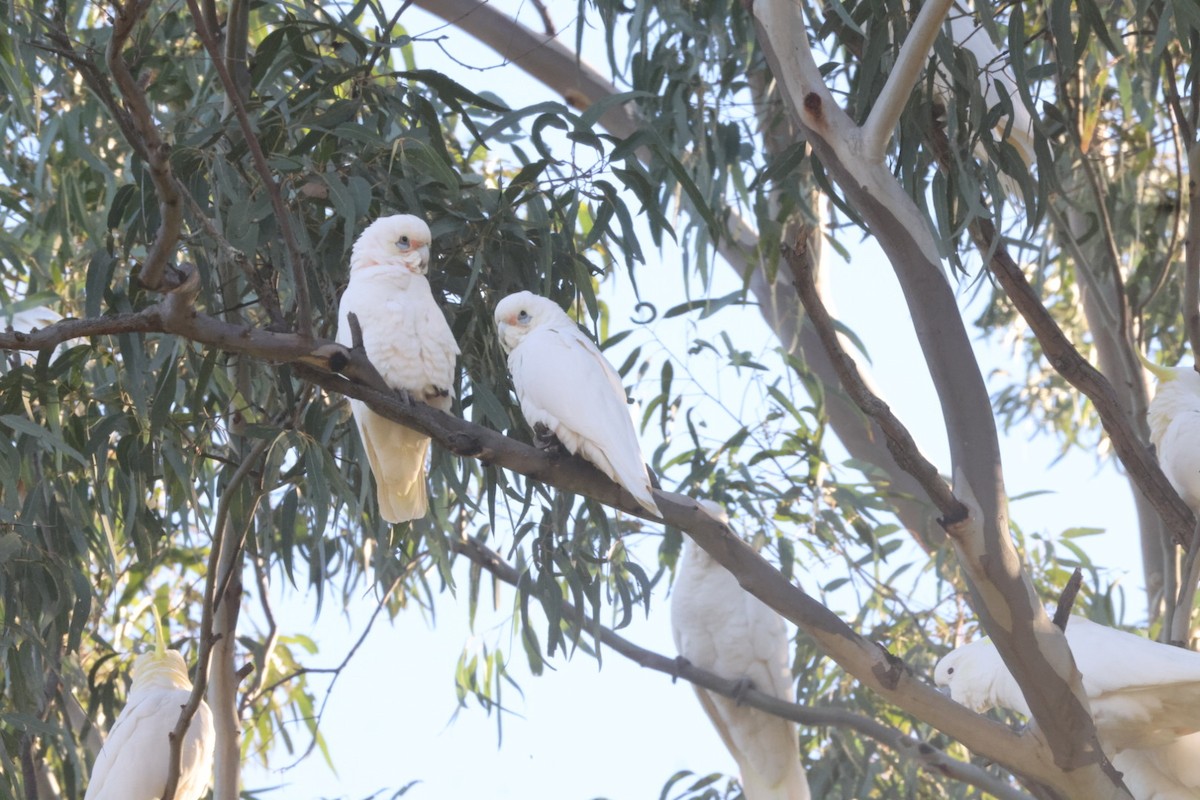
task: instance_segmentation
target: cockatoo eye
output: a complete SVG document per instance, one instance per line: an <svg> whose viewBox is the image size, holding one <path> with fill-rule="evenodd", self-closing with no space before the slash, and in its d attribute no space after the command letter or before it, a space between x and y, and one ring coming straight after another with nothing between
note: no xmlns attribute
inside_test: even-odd
<svg viewBox="0 0 1200 800"><path fill-rule="evenodd" d="M407 251L411 245L409 237L406 235L400 237L396 244L398 248L402 251Z"/></svg>
<svg viewBox="0 0 1200 800"><path fill-rule="evenodd" d="M524 310L519 312L517 319L521 323L527 323L530 319L530 315Z"/></svg>
<svg viewBox="0 0 1200 800"><path fill-rule="evenodd" d="M952 666L947 669L947 675L953 675L955 670Z"/></svg>

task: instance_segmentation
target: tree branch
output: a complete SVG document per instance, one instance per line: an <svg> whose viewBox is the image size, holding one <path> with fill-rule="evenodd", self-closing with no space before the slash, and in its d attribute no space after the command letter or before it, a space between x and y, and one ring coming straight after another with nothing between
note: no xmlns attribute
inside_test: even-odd
<svg viewBox="0 0 1200 800"><path fill-rule="evenodd" d="M1200 178L1200 142L1188 142L1188 218L1185 237L1185 245L1183 314L1191 350L1198 370L1200 370Z"/></svg>
<svg viewBox="0 0 1200 800"><path fill-rule="evenodd" d="M1170 484L1149 449L1132 426L1132 422L1121 406L1112 385L1078 352L1043 305L1036 292L998 238L991 220L975 217L970 226L970 232L989 269L1037 337L1047 359L1059 374L1091 400L1128 474L1145 496L1152 502L1174 538L1185 548L1189 546L1195 523L1192 513Z"/></svg>
<svg viewBox="0 0 1200 800"><path fill-rule="evenodd" d="M875 720L840 708L807 706L782 700L752 687L746 690L742 681L721 676L698 667L681 658L671 658L632 643L564 600L559 611L577 630L596 632L601 642L642 667L661 672L675 679L682 678L695 685L738 701L767 713L808 727L827 726L853 729L880 742L900 756L913 759L927 771L978 787L1003 800L1033 800L998 777L969 763L951 757L942 751ZM473 537L451 542L451 547L527 597L532 596L521 584L520 574L500 555Z"/></svg>
<svg viewBox="0 0 1200 800"><path fill-rule="evenodd" d="M139 281L152 292L160 289L167 264L175 253L182 226L182 209L180 196L171 170L169 158L170 150L160 137L145 95L130 71L122 56L122 51L135 26L151 4L152 0L130 0L125 4L113 2L114 24L106 55L108 66L128 108L128 115L136 134L134 146L144 154L159 200L161 223L140 270Z"/></svg>
<svg viewBox="0 0 1200 800"><path fill-rule="evenodd" d="M221 52L220 46L206 22L197 0L186 0L197 34L205 47L223 85L227 99L234 111L257 172L270 199L285 247L294 285L298 333L308 339L313 333L311 306L302 252L292 226L290 214L261 146L256 136L234 77L230 72Z"/></svg>
<svg viewBox="0 0 1200 800"><path fill-rule="evenodd" d="M229 500L270 443L263 439L257 441L234 471L224 489L218 505L205 580L205 593L200 627L196 674L191 695L181 711L178 722L169 737L170 745L167 779L161 796L162 800L174 800L181 769L182 747L187 730L207 689L210 655L214 642L213 629L217 598L215 594L219 577L229 553L222 553L229 512Z"/></svg>
<svg viewBox="0 0 1200 800"><path fill-rule="evenodd" d="M899 466L915 478L942 514L944 526L954 525L968 518L969 511L942 478L938 470L920 451L908 430L882 401L864 384L855 364L839 342L835 326L818 293L813 274L814 269L805 240L801 240L794 248L786 245L782 248L783 256L789 265L796 280L795 287L845 390L864 413L876 421L886 436L889 449Z"/></svg>
<svg viewBox="0 0 1200 800"><path fill-rule="evenodd" d="M887 147L902 113L910 98L923 70L928 62L931 49L953 0L929 0L921 7L916 20L905 39L884 86L861 129L863 156L870 161L882 163Z"/></svg>

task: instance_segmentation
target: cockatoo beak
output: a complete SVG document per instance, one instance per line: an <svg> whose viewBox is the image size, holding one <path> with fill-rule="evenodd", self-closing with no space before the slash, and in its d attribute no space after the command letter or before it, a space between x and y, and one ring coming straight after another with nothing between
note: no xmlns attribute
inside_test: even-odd
<svg viewBox="0 0 1200 800"><path fill-rule="evenodd" d="M1138 356L1143 365L1156 377L1158 381L1163 382L1174 380L1177 377L1175 371L1171 369L1157 364L1149 360L1143 353L1139 352Z"/></svg>

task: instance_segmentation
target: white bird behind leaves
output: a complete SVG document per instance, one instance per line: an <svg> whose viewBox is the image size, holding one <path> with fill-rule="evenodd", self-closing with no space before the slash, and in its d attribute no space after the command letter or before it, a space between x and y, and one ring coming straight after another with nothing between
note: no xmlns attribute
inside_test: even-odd
<svg viewBox="0 0 1200 800"><path fill-rule="evenodd" d="M443 411L450 411L456 358L460 352L445 317L435 301L427 277L431 233L426 223L414 215L396 215L377 219L362 232L352 248L349 283L340 300L337 342L348 347L353 343L347 315L355 313L360 324L366 356L391 388L409 392L413 397ZM399 523L422 517L427 513L426 462L431 440L427 436L376 414L360 401L351 399L350 404L376 484L380 514L389 523Z"/></svg>
<svg viewBox="0 0 1200 800"><path fill-rule="evenodd" d="M1192 367L1161 367L1143 358L1143 362L1158 379L1156 391L1147 411L1151 442L1155 445L1157 458L1165 475L1187 505L1196 513L1200 513L1200 374Z"/></svg>
<svg viewBox="0 0 1200 800"><path fill-rule="evenodd" d="M957 46L974 55L978 71L977 79L987 108L991 109L1001 103L1001 88L1008 97L1012 108L1010 129L1010 116L1006 114L998 120L994 130L997 141L1006 141L1016 149L1027 169L1032 169L1037 160L1034 145L1034 122L1019 93L1008 56L999 50L975 14L970 2L955 2L947 15L951 38ZM945 68L940 68L935 85L945 101L952 101L951 78ZM1020 187L1011 176L1001 174L1001 181L1008 193L1017 196L1021 194ZM980 144L975 146L975 156L985 161L988 156Z"/></svg>
<svg viewBox="0 0 1200 800"><path fill-rule="evenodd" d="M620 377L594 344L555 302L523 290L505 297L496 305L495 318L500 342L508 357L508 364L523 415L531 427L541 424L554 434L569 452L582 456L628 491L640 505L656 516L661 516L655 503L648 470L644 462Z"/></svg>
<svg viewBox="0 0 1200 800"><path fill-rule="evenodd" d="M1087 695L1102 747L1110 757L1127 748L1143 749L1169 744L1177 738L1200 730L1200 653L1148 640L1142 637L1099 624L1078 616L1072 616L1064 631ZM935 670L935 683L949 687L954 700L980 713L997 705L1030 717L1029 709L1017 685L990 639L984 638L959 647L940 660Z"/></svg>
<svg viewBox="0 0 1200 800"><path fill-rule="evenodd" d="M155 651L138 656L132 668L132 683L125 706L116 719L95 761L84 800L158 800L166 783L169 753L169 735L174 729L193 688L184 659L178 651L167 650L160 639ZM201 701L184 737L176 800L197 800L207 792L212 776L215 735L211 711L206 703Z"/></svg>
<svg viewBox="0 0 1200 800"><path fill-rule="evenodd" d="M786 624L779 615L741 587L731 573L686 537L671 597L671 621L678 654L692 664L730 680L747 679L758 690L791 703L795 699ZM746 800L808 800L811 795L799 754L797 734L793 723L696 686L695 693L724 743L738 764ZM728 517L720 504L701 500L708 513L727 524Z"/></svg>

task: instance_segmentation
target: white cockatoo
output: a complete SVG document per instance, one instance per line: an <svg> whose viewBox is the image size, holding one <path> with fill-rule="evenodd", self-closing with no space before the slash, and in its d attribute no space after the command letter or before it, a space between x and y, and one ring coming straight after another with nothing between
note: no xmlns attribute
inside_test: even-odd
<svg viewBox="0 0 1200 800"><path fill-rule="evenodd" d="M9 308L0 309L0 331L11 330L15 332L26 333L45 328L63 319L62 315L47 306L40 305L13 311ZM66 348L65 343L60 343L53 351L52 357L57 358ZM32 352L23 357L27 363L33 363L36 359L36 352ZM28 302L28 298L17 306Z"/></svg>
<svg viewBox="0 0 1200 800"><path fill-rule="evenodd" d="M1123 775L1123 781L1136 800L1194 800L1200 796L1200 733L1194 733L1177 738L1166 744L1144 749L1127 749L1119 752L1111 760L1113 764Z"/></svg>
<svg viewBox="0 0 1200 800"><path fill-rule="evenodd" d="M1200 653L1157 642L1093 622L1080 616L1072 616L1064 631L1082 680L1103 749L1110 757L1127 748L1142 749L1169 744L1180 737L1200 730ZM935 683L948 688L954 700L980 713L997 705L1030 717L1029 709L1016 683L990 639L984 638L959 647L940 660L935 669Z"/></svg>
<svg viewBox="0 0 1200 800"><path fill-rule="evenodd" d="M686 538L671 596L671 620L677 652L691 664L732 680L745 680L759 690L788 702L795 702L789 644L784 618L740 587L735 577L691 540ZM797 734L793 723L696 686L697 697L739 767L746 800L808 800L811 794L799 755ZM708 513L726 524L729 519L723 507L711 501L700 500Z"/></svg>
<svg viewBox="0 0 1200 800"><path fill-rule="evenodd" d="M158 800L166 783L169 757L169 736L179 721L181 709L188 701L193 688L184 659L178 651L167 649L161 631L156 627L155 651L138 656L132 668L132 682L126 704L114 723L95 761L84 800ZM184 736L176 800L197 800L206 793L212 779L215 733L211 711L202 700Z"/></svg>
<svg viewBox="0 0 1200 800"><path fill-rule="evenodd" d="M427 277L431 231L421 218L406 214L378 218L361 233L352 249L349 283L340 300L337 342L348 347L353 344L348 315L354 312L362 329L363 345L368 359L391 388L407 392L417 399L445 412L451 408L455 365L459 350L446 319L434 299ZM391 524L423 517L427 513L426 466L430 438L376 414L360 401L351 399L350 404L376 484L380 514Z"/></svg>
<svg viewBox="0 0 1200 800"><path fill-rule="evenodd" d="M947 16L951 39L956 45L974 55L978 71L977 79L987 107L992 108L1001 102L1000 86L1009 98L1012 107L1011 124L1009 115L1001 116L994 130L996 136L1012 144L1029 170L1037 162L1034 147L1034 122L1019 94L1008 56L999 50L977 17L971 3L964 0L955 0ZM950 86L952 82L948 72L940 68L934 83L944 101L950 101L953 96ZM1008 175L1000 177L1009 194L1019 194L1019 187ZM976 145L975 156L986 161L987 154L980 145Z"/></svg>
<svg viewBox="0 0 1200 800"><path fill-rule="evenodd" d="M1158 380L1154 397L1147 410L1147 420L1150 430L1150 440L1155 446L1157 458L1164 473L1184 501L1193 511L1200 512L1200 373L1190 366L1170 368L1154 364L1143 357L1143 362Z"/></svg>
<svg viewBox="0 0 1200 800"><path fill-rule="evenodd" d="M500 342L508 357L508 364L524 418L536 431L539 425L552 432L569 452L581 455L626 490L649 512L661 516L655 503L649 473L643 459L621 379L594 344L555 302L523 290L505 297L497 304L494 315Z"/></svg>

